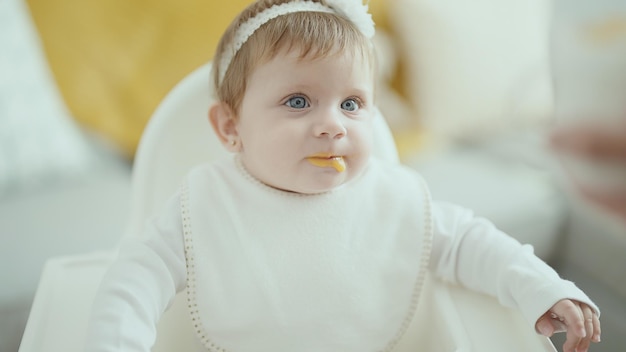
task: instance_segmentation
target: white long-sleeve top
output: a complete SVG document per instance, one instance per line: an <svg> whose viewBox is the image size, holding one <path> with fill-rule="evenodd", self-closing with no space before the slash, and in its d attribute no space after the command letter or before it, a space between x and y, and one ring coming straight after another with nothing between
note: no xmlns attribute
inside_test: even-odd
<svg viewBox="0 0 626 352"><path fill-rule="evenodd" d="M360 177L324 194L304 195L281 191L262 184L249 175L235 157L200 166L189 174L180 190L148 224L142 238L126 242L120 250L119 257L105 276L95 302L87 337L87 351L149 351L156 337L156 324L177 293L187 289L190 316L200 342L208 351L346 351L391 350L402 337L415 313L426 271L441 278L496 297L503 305L519 309L531 325L559 299L568 298L584 302L597 309L590 299L571 282L561 279L556 272L534 255L531 245L523 245L465 209L451 204L432 202L425 184L417 172L404 166L373 160Z"/></svg>

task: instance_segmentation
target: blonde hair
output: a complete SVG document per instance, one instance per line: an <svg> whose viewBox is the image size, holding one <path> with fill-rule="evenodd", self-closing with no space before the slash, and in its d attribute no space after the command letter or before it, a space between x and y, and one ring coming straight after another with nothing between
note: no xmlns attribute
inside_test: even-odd
<svg viewBox="0 0 626 352"><path fill-rule="evenodd" d="M270 20L259 28L243 45L235 55L228 67L218 67L228 45L233 41L238 28L260 12L271 7L292 1L293 0L258 0L243 10L227 29L219 42L213 62L213 83L218 100L224 102L235 112L239 110L245 91L248 78L257 66L271 60L282 50L298 50L300 59L314 59L326 57L350 50L356 55L361 55L373 68L375 59L371 43L356 27L349 19L334 13L316 12L297 12L279 16ZM226 70L223 80L220 84L220 74L221 70ZM306 0L316 2L326 5L325 0Z"/></svg>

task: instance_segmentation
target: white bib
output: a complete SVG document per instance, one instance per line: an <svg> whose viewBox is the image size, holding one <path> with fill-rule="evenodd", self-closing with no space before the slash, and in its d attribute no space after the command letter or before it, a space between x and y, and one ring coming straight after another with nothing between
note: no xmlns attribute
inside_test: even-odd
<svg viewBox="0 0 626 352"><path fill-rule="evenodd" d="M383 170L376 161L357 179L333 191L317 195L303 195L280 191L264 185L253 179L233 159L210 166L204 166L193 171L183 187L181 201L187 264L187 288L191 317L202 344L210 351L254 352L321 351L390 351L406 330L414 314L429 259L432 231L429 194L420 178L399 166Z"/></svg>

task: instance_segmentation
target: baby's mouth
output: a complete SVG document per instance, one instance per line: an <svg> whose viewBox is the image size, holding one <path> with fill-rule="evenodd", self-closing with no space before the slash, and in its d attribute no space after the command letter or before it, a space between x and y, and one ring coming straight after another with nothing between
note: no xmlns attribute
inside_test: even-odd
<svg viewBox="0 0 626 352"><path fill-rule="evenodd" d="M345 161L343 156L339 156L320 153L307 157L307 161L311 164L318 167L330 167L334 168L337 172L341 172L345 171L346 167Z"/></svg>

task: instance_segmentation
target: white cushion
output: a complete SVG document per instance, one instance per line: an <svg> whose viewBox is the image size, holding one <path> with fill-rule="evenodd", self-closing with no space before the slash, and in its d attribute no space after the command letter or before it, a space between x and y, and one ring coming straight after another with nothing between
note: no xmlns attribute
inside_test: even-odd
<svg viewBox="0 0 626 352"><path fill-rule="evenodd" d="M545 260L553 259L559 238L559 234L567 212L566 199L555 183L554 178L550 171L543 171L520 161L511 160L507 157L491 153L483 149L460 147L432 153L424 153L406 162L419 171L428 183L434 199L448 201L472 209L476 215L489 219L500 229L521 242L533 245L538 256Z"/></svg>
<svg viewBox="0 0 626 352"><path fill-rule="evenodd" d="M471 136L518 125L535 124L539 121L543 121L552 114L552 94L549 70L548 50L550 2L543 0L510 1L496 0L477 0L467 1L445 0L395 0L390 3L391 22L405 52L407 74L406 78L408 94L418 111L418 117L423 124L434 133L446 136Z"/></svg>

